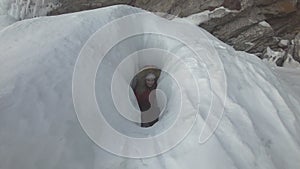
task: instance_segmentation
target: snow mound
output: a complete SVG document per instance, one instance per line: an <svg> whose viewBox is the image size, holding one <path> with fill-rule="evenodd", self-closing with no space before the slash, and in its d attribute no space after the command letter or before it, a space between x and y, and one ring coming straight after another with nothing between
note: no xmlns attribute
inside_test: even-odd
<svg viewBox="0 0 300 169"><path fill-rule="evenodd" d="M10 25L14 23L15 22L17 21L11 17L7 15L0 15L0 31Z"/></svg>
<svg viewBox="0 0 300 169"><path fill-rule="evenodd" d="M221 69L216 59L204 50L200 60L196 58L187 58L189 65L194 68L193 72L197 78L197 82L200 84L201 98L198 117L194 126L186 138L178 145L168 152L151 158L141 159L132 159L119 157L105 151L92 142L82 129L76 117L72 97L72 78L74 67L80 51L91 35L95 33L98 29L111 21L124 16L145 11L127 6L119 5L106 8L59 16L30 19L18 22L0 32L0 62L4 64L0 68L0 168L50 169L61 168L118 168L122 169L131 168L200 168L253 169L279 169L283 168L296 169L300 168L300 103L288 87L281 83L271 70L259 59L252 55L242 52L237 52L231 47L218 40L204 30L188 24L165 20L154 15L148 20L141 21L136 25L137 29L155 28L159 31L168 30L186 36L187 42L191 36L198 40L199 51L204 49L210 43L218 54L223 65L227 81L227 93L222 93L222 78L217 76ZM206 143L198 144L199 134L207 116L207 112L212 97L221 100L223 94L226 99L223 116L215 133ZM144 36L128 41L125 46L112 50L111 55L142 49L149 47L163 47L168 50L177 49L177 44L166 38ZM126 126L132 128L118 128L122 132L138 131L137 127L127 124L113 113L115 109L111 108L112 118L106 113L108 120L117 128ZM164 129L163 125L170 122L166 115L151 131L158 133ZM113 57L107 57L105 66L107 73L111 73L110 66L117 64ZM118 140L108 140L117 146L125 148L127 146ZM218 82L214 90L210 90L210 77ZM176 51L179 56L187 56L186 50L180 48ZM107 38L118 33L121 28L116 28ZM169 94L170 100L176 101L176 95ZM195 92L194 88L186 89L188 94ZM172 112L175 107L167 106L168 111ZM192 103L196 100L185 100L186 104ZM142 61L137 67L142 66L147 63ZM107 96L98 92L99 98ZM159 60L153 59L155 63L160 64ZM111 105L106 105L105 110L109 109ZM186 31L197 29L195 32ZM210 75L205 71L210 70Z"/></svg>

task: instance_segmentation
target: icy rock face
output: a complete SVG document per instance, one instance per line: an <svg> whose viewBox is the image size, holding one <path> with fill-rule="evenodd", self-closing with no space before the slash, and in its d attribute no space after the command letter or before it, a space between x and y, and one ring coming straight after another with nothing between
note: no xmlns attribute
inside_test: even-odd
<svg viewBox="0 0 300 169"><path fill-rule="evenodd" d="M204 28L228 44L232 45L235 49L245 51L256 54L257 56L261 57L263 52L265 54L268 47L275 51L286 50L287 46L283 46L280 44L280 40L287 40L292 41L299 30L300 22L298 18L300 17L300 5L299 1L291 0L286 1L270 0L264 0L260 1L242 1L242 9L239 11L232 11L226 15L220 18L213 18L199 25ZM292 59L298 61L296 53L289 53ZM282 61L278 63L281 65ZM290 58L289 56L284 58Z"/></svg>
<svg viewBox="0 0 300 169"><path fill-rule="evenodd" d="M101 7L109 6L119 4L129 4L134 0L59 0L59 1L61 4L61 6L50 12L49 15L56 15L60 14L76 12L84 10L100 8Z"/></svg>
<svg viewBox="0 0 300 169"><path fill-rule="evenodd" d="M4 0L0 5L0 10L2 7L2 14L7 14L13 17L17 20L21 20L29 18L33 18L35 17L48 15L46 14L59 6L58 0Z"/></svg>
<svg viewBox="0 0 300 169"><path fill-rule="evenodd" d="M300 66L300 63L294 59L292 53L294 50L294 48L290 46L289 48L286 48L286 50L281 49L276 51L274 51L268 47L264 53L263 52L262 59L266 61L267 61L273 65L276 66L284 67L288 67L295 68Z"/></svg>
<svg viewBox="0 0 300 169"><path fill-rule="evenodd" d="M144 20L133 26L141 30L151 27L159 31L166 30L184 35L185 39L194 45L195 49L201 51L203 55L187 60L190 66L194 66L193 73L202 91L199 115L194 126L188 135L180 144L164 154L150 158L142 159L133 159L116 156L98 147L81 128L74 109L72 94L72 77L76 60L79 54L80 50L93 33L111 21L124 16L143 11L139 9L126 6L114 6L112 7L53 17L44 17L17 22L6 29L0 32L0 60L3 64L0 69L0 169L11 169L17 168L30 169L83 169L87 168L126 169L144 169L148 168L165 169L198 169L202 167L208 169L218 168L235 169L299 169L300 165L300 125L299 101L289 87L281 83L272 71L258 58L244 52L238 52L211 35L206 31L193 25L166 20L153 15L150 19ZM199 144L199 135L207 115L207 111L212 97L218 100L224 95L226 99L224 114L214 135L205 144ZM132 41L128 47L117 50L115 54L122 55L123 51L132 50L139 46L146 48L154 45L158 47L165 46L171 51L183 54L187 52L165 39L146 38L141 41ZM218 75L221 69L219 62L223 63L224 73L226 77L227 87L222 82ZM108 136L100 138L126 150L126 144L122 144L117 140L106 140ZM118 35L123 28L122 24L114 29L113 35ZM209 53L210 49L217 52L219 60ZM213 91L209 83L212 79L217 82ZM120 63L109 62L106 66L108 72L112 65ZM186 88L187 93L195 93L195 88ZM169 120L165 118L160 121L161 126ZM212 71L210 77L206 73L208 69ZM127 128L121 128L125 131L132 132ZM213 48L203 48L210 44ZM112 119L120 123L122 119ZM158 133L160 128L153 127ZM172 84L168 84L167 88L172 88ZM221 91L225 87L227 94ZM114 105L105 105L109 109ZM175 111L169 106L169 112ZM188 98L184 103L191 103ZM102 38L110 38L109 34ZM177 99L171 95L169 99ZM116 113L111 108L110 113ZM156 24L158 21L164 24ZM186 31L191 29L196 31Z"/></svg>
<svg viewBox="0 0 300 169"><path fill-rule="evenodd" d="M275 63L275 65L283 67L288 66L286 67L291 67L291 65L293 65L292 67L298 67L298 66L300 62L300 51L299 53L300 45L300 33L298 33L295 37L295 38L290 41L286 39L281 39L278 44L279 48L277 48L274 50L270 49L269 47L264 51L261 57L264 59L268 60L272 63Z"/></svg>
<svg viewBox="0 0 300 169"><path fill-rule="evenodd" d="M245 51L256 54L259 56L269 47L273 50L277 50L282 47L277 46L278 42L275 37L290 40L294 39L296 33L299 32L300 19L300 2L296 0L227 0L212 0L208 1L204 0L172 0L168 1L148 0L94 0L90 1L80 0L60 0L62 6L51 12L50 15L54 15L71 12L97 8L117 4L126 4L142 8L150 11L166 13L181 17L186 17L194 23L201 26L226 43L232 45L235 49ZM267 23L271 27L261 27L260 23ZM254 30L258 30L263 34L257 34ZM244 37L249 41L246 41L240 37ZM296 60L296 56L290 55Z"/></svg>
<svg viewBox="0 0 300 169"><path fill-rule="evenodd" d="M238 50L243 50L247 51L251 50L255 45L255 50L259 51L264 50L264 46L257 46L257 44L262 43L260 42L254 42L258 39L261 39L267 37L272 37L272 36L274 33L272 27L264 21L263 21L251 26L251 28L247 29L248 30L242 32L228 41L228 43L234 46Z"/></svg>
<svg viewBox="0 0 300 169"><path fill-rule="evenodd" d="M295 23L288 23L283 24L283 22L277 20L277 18L288 18L295 15L294 13L299 10L297 6L297 1L275 1L249 1L244 3L246 4L241 6L244 7L238 12L232 12L225 16L221 18L217 19L213 19L207 22L201 24L201 26L208 30L222 40L229 43L233 42L235 48L237 45L237 49L254 53L258 52L262 52L267 46L274 46L277 42L272 39L275 35L280 33L287 34L293 33L294 28L287 29L283 30L279 28L279 25L285 27L289 25L294 25ZM241 40L235 38L241 34L245 34L249 29L253 29L253 27L257 27L257 23L258 24L262 22L267 22L271 30L271 36L269 32L261 35L263 36L258 36L254 32L248 35L253 40L248 42L255 44L251 48ZM226 29L226 32L224 27L234 29ZM297 24L299 24L296 20Z"/></svg>
<svg viewBox="0 0 300 169"><path fill-rule="evenodd" d="M288 46L289 44L289 40L280 40L279 44L278 45L278 46L283 48Z"/></svg>
<svg viewBox="0 0 300 169"><path fill-rule="evenodd" d="M296 61L297 60L300 64L300 31L295 37L294 41L292 42L295 43L291 45L294 45L294 51L293 55Z"/></svg>

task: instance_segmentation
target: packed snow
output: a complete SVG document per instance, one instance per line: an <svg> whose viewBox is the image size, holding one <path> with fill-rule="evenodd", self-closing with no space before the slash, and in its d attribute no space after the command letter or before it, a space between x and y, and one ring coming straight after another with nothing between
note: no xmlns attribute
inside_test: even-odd
<svg viewBox="0 0 300 169"><path fill-rule="evenodd" d="M10 25L16 22L17 21L13 18L7 15L0 15L0 31Z"/></svg>
<svg viewBox="0 0 300 169"><path fill-rule="evenodd" d="M168 31L185 37L185 41L190 42L195 50L202 53L201 58L194 57L186 48L177 46L181 44L169 38L158 36L141 36L129 39L112 50L105 59L104 65L100 66L105 73L96 77L96 95L100 101L110 98L108 90L113 67L119 64L121 58L138 50L152 48L157 48L172 52L185 61L196 78L201 96L199 100L188 99L183 100L186 105L193 105L199 103L198 117L192 129L184 140L170 151L154 157L133 159L120 157L110 153L97 146L82 129L75 112L72 95L72 80L75 64L82 47L97 30L113 20L128 15L145 11L128 6L119 5L95 10L57 16L36 18L20 21L0 31L0 59L1 65L0 72L0 169L7 169L23 168L28 169L96 168L115 169L142 169L146 168L167 169L199 168L254 169L300 169L300 110L299 97L291 90L289 85L281 82L273 70L258 58L244 52L238 52L195 25L167 20L154 15L144 20L138 20L138 24L134 24L137 30L145 30L152 28L162 32ZM170 93L175 85L166 78L160 77L161 89L165 91L170 103L166 108L166 115L151 129L141 130L139 126L122 119L110 103L101 106L106 112L105 116L115 129L130 136L150 134L161 133L175 120L173 113L176 109L177 94ZM206 119L212 98L225 102L223 115L218 127L213 136L203 143L199 144L199 135ZM128 146L119 140L110 140L108 136L100 138L124 149ZM122 29L121 25L110 31L104 39L119 35ZM184 88L184 98L193 98L196 88ZM137 68L147 65L149 60L145 59L130 66ZM153 57L151 61L164 68L164 64L160 65L160 59ZM227 85L223 83L224 79L219 76L224 69ZM181 71L183 67L177 63L174 72ZM211 51L216 51L220 57L216 57ZM183 80L189 83L189 75ZM99 49L90 47L91 52ZM211 80L217 83L212 87ZM132 70L130 74L134 74L136 70ZM192 117L187 116L187 121Z"/></svg>
<svg viewBox="0 0 300 169"><path fill-rule="evenodd" d="M298 100L300 100L300 68L298 67L294 68L284 67L273 67L273 69L275 69L278 76L281 80L281 83L287 84L288 90L296 96L294 97L299 97Z"/></svg>

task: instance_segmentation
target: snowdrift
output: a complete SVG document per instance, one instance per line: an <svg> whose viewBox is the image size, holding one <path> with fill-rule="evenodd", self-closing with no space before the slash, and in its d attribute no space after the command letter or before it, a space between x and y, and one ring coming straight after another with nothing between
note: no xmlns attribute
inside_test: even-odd
<svg viewBox="0 0 300 169"><path fill-rule="evenodd" d="M13 23L16 22L14 19L7 15L0 15L0 31Z"/></svg>
<svg viewBox="0 0 300 169"><path fill-rule="evenodd" d="M300 137L299 102L294 95L273 73L263 62L254 56L242 52L238 52L201 29L186 23L166 20L153 15L146 19L132 21L137 30L155 29L159 32L165 32L176 33L192 45L195 50L202 53L199 58L195 57L175 39L158 36L142 35L130 38L111 49L99 67L98 71L103 73L96 76L96 96L99 102L106 102L100 106L107 121L118 131L129 136L142 137L164 132L175 121L179 93L174 90L173 80L165 77L159 79L160 87L166 94L168 101L165 114L157 125L150 129L145 130L123 118L118 114L110 101L110 84L114 70L124 57L142 49L157 48L173 52L183 60L191 71L199 88L200 100L193 100L196 89L192 86L184 89L185 95L182 96L183 104L193 108L197 107L198 116L193 127L179 144L165 153L154 157L142 159L134 159L119 157L98 147L83 130L77 118L73 103L72 86L73 74L77 59L83 46L97 30L113 20L135 13L142 13L146 11L127 6L119 5L106 8L60 16L36 18L17 22L0 32L0 60L2 64L0 68L0 168L23 168L27 169L42 168L105 168L109 169L122 168L165 168L180 169L184 168L269 169L298 169L300 165ZM183 71L184 66L177 63L170 65L169 58L163 59L154 56L140 59L127 60L131 67L125 70L124 77L116 87L124 85L141 68L150 63L162 68L171 66L170 71L174 73ZM212 136L204 143L199 144L199 135L210 110L222 107L210 107L213 98L222 104L224 100L224 113L218 127ZM99 139L107 141L121 149L126 149L127 145L121 140L110 140L104 136ZM111 38L119 34L122 27L118 27L102 38ZM217 118L221 114L213 114L212 119ZM90 48L91 53L98 48ZM186 82L191 77L186 76ZM188 115L189 111L181 113ZM220 75L225 74L225 79Z"/></svg>

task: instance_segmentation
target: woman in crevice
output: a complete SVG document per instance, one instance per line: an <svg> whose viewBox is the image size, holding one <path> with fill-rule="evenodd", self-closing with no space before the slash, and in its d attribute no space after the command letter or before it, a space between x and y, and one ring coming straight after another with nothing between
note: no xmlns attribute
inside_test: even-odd
<svg viewBox="0 0 300 169"><path fill-rule="evenodd" d="M156 89L157 85L157 77L154 72L148 72L140 81L140 83L134 90L135 95L137 99L139 107L141 111L141 127L150 127L154 125L159 119L159 115L160 111L157 105L155 91L152 91Z"/></svg>

